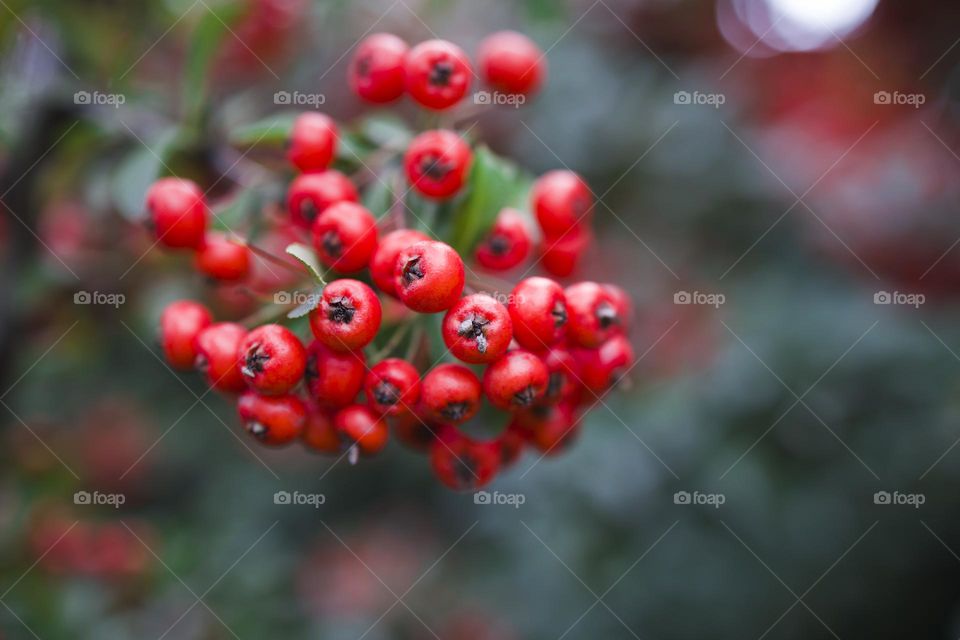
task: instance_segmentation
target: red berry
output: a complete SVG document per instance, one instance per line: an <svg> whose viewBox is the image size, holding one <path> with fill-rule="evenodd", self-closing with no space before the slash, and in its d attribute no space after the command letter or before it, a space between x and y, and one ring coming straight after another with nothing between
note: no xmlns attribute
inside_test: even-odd
<svg viewBox="0 0 960 640"><path fill-rule="evenodd" d="M517 462L522 455L527 441L527 437L525 431L515 423L517 421L512 421L500 436L497 441L500 453L500 466L505 469Z"/></svg>
<svg viewBox="0 0 960 640"><path fill-rule="evenodd" d="M301 400L294 395L262 396L253 391L246 391L238 401L238 412L247 431L264 444L276 446L288 443L300 436L307 419L307 409Z"/></svg>
<svg viewBox="0 0 960 640"><path fill-rule="evenodd" d="M515 350L509 352L497 361L487 367L483 379L483 389L489 401L496 407L506 410L513 410L532 407L542 398L547 388L549 375L546 365L535 355L525 350Z"/></svg>
<svg viewBox="0 0 960 640"><path fill-rule="evenodd" d="M223 322L213 324L201 331L196 338L196 349L197 355L195 367L204 374L209 385L218 390L230 392L240 392L247 388L241 369L240 346L247 333L246 329L239 324Z"/></svg>
<svg viewBox="0 0 960 640"><path fill-rule="evenodd" d="M370 212L361 205L351 202L339 202L329 207L316 219L313 229L314 244L320 260L326 265L342 273L350 273L358 271L367 266L377 246L377 234L376 221Z"/></svg>
<svg viewBox="0 0 960 640"><path fill-rule="evenodd" d="M503 305L487 294L474 294L460 299L445 315L442 326L442 335L445 343L453 355L462 361L474 364L488 363L497 359L507 351L512 337L512 325L509 312Z"/></svg>
<svg viewBox="0 0 960 640"><path fill-rule="evenodd" d="M536 44L525 35L511 31L500 31L487 36L480 44L478 52L478 66L481 75L487 83L496 89L508 93L529 95L537 90L546 74L545 56Z"/></svg>
<svg viewBox="0 0 960 640"><path fill-rule="evenodd" d="M324 288L319 306L310 314L310 325L314 336L332 350L340 352L348 352L362 349L374 339L380 327L382 311L380 301L372 288L360 281L351 279L340 279L332 282Z"/></svg>
<svg viewBox="0 0 960 640"><path fill-rule="evenodd" d="M197 252L195 262L197 270L209 277L216 280L228 282L241 280L247 277L250 271L251 260L249 248L241 241L230 238L220 233L207 233L202 248Z"/></svg>
<svg viewBox="0 0 960 640"><path fill-rule="evenodd" d="M626 329L632 324L633 318L633 306L632 301L628 293L623 288L614 284L604 283L600 285L609 295L617 312L621 325Z"/></svg>
<svg viewBox="0 0 960 640"><path fill-rule="evenodd" d="M190 300L180 300L171 303L165 307L161 315L160 322L159 341L169 364L176 369L187 370L193 368L197 357L196 344L196 338L198 334L212 323L212 316L209 310L201 304Z"/></svg>
<svg viewBox="0 0 960 640"><path fill-rule="evenodd" d="M457 46L447 41L437 39L422 42L408 52L405 62L405 75L406 89L415 101L428 108L436 110L443 110L459 102L466 94L471 84L473 72L469 60L464 52Z"/></svg>
<svg viewBox="0 0 960 640"><path fill-rule="evenodd" d="M548 273L556 277L568 277L577 269L582 258L592 241L592 234L588 227L576 227L558 238L546 237L542 241L540 249L541 253L540 263Z"/></svg>
<svg viewBox="0 0 960 640"><path fill-rule="evenodd" d="M308 389L312 397L328 406L339 407L352 403L362 387L366 371L365 357L362 352L342 353L333 352L317 340L308 347L307 367L305 372Z"/></svg>
<svg viewBox="0 0 960 640"><path fill-rule="evenodd" d="M249 332L240 347L240 355L243 360L242 371L250 387L263 394L278 395L287 393L293 389L303 377L306 365L306 351L298 337L285 327L275 324L267 324L259 327Z"/></svg>
<svg viewBox="0 0 960 640"><path fill-rule="evenodd" d="M351 446L356 446L361 454L372 455L377 453L385 447L389 436L389 430L386 422L369 408L363 405L350 405L337 412L334 419L334 426L341 438Z"/></svg>
<svg viewBox="0 0 960 640"><path fill-rule="evenodd" d="M397 415L411 412L420 398L421 384L419 372L410 362L397 358L388 358L378 363L367 373L364 384L368 405L380 415Z"/></svg>
<svg viewBox="0 0 960 640"><path fill-rule="evenodd" d="M635 361L635 357L633 349L627 338L622 335L616 335L611 338L595 349L575 348L571 352L578 362L579 378L583 385L595 393L601 393L614 386L625 375L631 370Z"/></svg>
<svg viewBox="0 0 960 640"><path fill-rule="evenodd" d="M459 424L472 418L479 409L482 395L481 383L475 374L468 368L455 364L441 364L433 369L423 378L421 392L421 404L431 418L445 424Z"/></svg>
<svg viewBox="0 0 960 640"><path fill-rule="evenodd" d="M572 407L565 403L560 403L555 405L543 405L517 413L515 423L525 434L528 442L545 455L555 455L560 453L572 444L579 432L579 422L575 417Z"/></svg>
<svg viewBox="0 0 960 640"><path fill-rule="evenodd" d="M399 299L409 308L420 313L436 313L450 308L460 298L465 282L465 272L463 263L457 252L448 245L435 241L422 241L403 249L398 255L394 269L395 284Z"/></svg>
<svg viewBox="0 0 960 640"><path fill-rule="evenodd" d="M589 188L580 176L569 170L554 170L543 175L535 181L531 192L532 204L538 222L546 237L558 237L587 221L593 206L593 196Z"/></svg>
<svg viewBox="0 0 960 640"><path fill-rule="evenodd" d="M575 401L579 394L580 387L578 362L568 349L562 346L553 346L548 350L538 355L547 367L549 375L548 384L544 397L544 403L555 403L565 400Z"/></svg>
<svg viewBox="0 0 960 640"><path fill-rule="evenodd" d="M500 451L496 443L476 441L459 432L456 428L446 427L440 433L431 450L431 465L439 480L449 488L460 491L475 490L487 485L495 477L500 465Z"/></svg>
<svg viewBox="0 0 960 640"><path fill-rule="evenodd" d="M381 238L369 264L370 275L375 285L382 291L390 296L397 297L395 274L395 268L398 254L404 249L418 242L431 239L426 234L412 229L401 229L391 232Z"/></svg>
<svg viewBox="0 0 960 640"><path fill-rule="evenodd" d="M372 103L385 103L395 100L403 94L405 87L405 75L404 64L408 49L407 43L395 35L384 33L376 33L367 37L359 44L351 61L348 73L348 79L352 90L361 98Z"/></svg>
<svg viewBox="0 0 960 640"><path fill-rule="evenodd" d="M514 209L506 208L500 211L490 231L478 247L476 251L476 259L481 266L494 271L503 271L508 270L522 263L528 257L531 247L531 239L521 213Z"/></svg>
<svg viewBox="0 0 960 640"><path fill-rule="evenodd" d="M419 451L429 451L433 442L435 441L438 429L427 422L413 411L392 418L394 432L398 440L412 449Z"/></svg>
<svg viewBox="0 0 960 640"><path fill-rule="evenodd" d="M455 132L447 130L430 130L420 134L412 140L404 156L404 165L408 181L420 193L428 198L445 199L456 194L463 187L472 159L472 153L468 144Z"/></svg>
<svg viewBox="0 0 960 640"><path fill-rule="evenodd" d="M359 198L356 188L346 176L336 170L328 170L317 173L307 173L294 178L289 187L287 197L287 205L292 222L299 227L310 230L317 218L332 205L343 201L358 202Z"/></svg>
<svg viewBox="0 0 960 640"><path fill-rule="evenodd" d="M522 347L536 351L540 351L554 344L564 336L567 324L567 306L564 291L560 285L550 279L541 277L532 277L520 281L513 290L510 297L508 307L512 321L514 337Z"/></svg>
<svg viewBox="0 0 960 640"><path fill-rule="evenodd" d="M620 314L622 307L622 301L608 290L595 282L585 281L567 287L565 293L569 318L567 333L570 340L583 347L595 347L614 335L623 332L623 323Z"/></svg>
<svg viewBox="0 0 960 640"><path fill-rule="evenodd" d="M203 242L207 224L207 207L203 193L194 182L184 179L169 177L155 181L146 194L146 204L150 217L150 223L159 243L171 248L199 248Z"/></svg>
<svg viewBox="0 0 960 640"><path fill-rule="evenodd" d="M287 152L287 158L296 168L303 172L324 170L330 165L334 157L338 141L338 131L335 122L329 117L321 113L313 112L307 112L298 116L294 122Z"/></svg>
<svg viewBox="0 0 960 640"><path fill-rule="evenodd" d="M307 402L307 415L301 438L306 446L312 450L324 453L337 454L341 449L342 443L333 423L332 415L324 408L313 402Z"/></svg>

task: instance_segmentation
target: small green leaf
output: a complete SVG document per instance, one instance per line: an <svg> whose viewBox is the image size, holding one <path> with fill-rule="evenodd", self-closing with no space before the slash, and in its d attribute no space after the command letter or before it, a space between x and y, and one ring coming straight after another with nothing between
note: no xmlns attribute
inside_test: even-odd
<svg viewBox="0 0 960 640"><path fill-rule="evenodd" d="M413 132L400 118L382 115L373 115L361 121L357 128L357 133L367 142L376 147L385 147L397 150L401 150L406 148L413 136Z"/></svg>
<svg viewBox="0 0 960 640"><path fill-rule="evenodd" d="M283 146L290 137L294 121L300 112L285 112L262 119L250 124L237 127L231 133L229 139L230 144L239 148L247 148L255 146Z"/></svg>
<svg viewBox="0 0 960 640"><path fill-rule="evenodd" d="M232 33L230 26L240 15L240 6L217 6L213 8L205 5L206 11L199 20L191 38L186 59L182 92L185 112L194 116L201 110L207 97L208 79L213 64L227 35Z"/></svg>
<svg viewBox="0 0 960 640"><path fill-rule="evenodd" d="M286 253L294 257L307 267L311 274L318 283L325 286L326 284L322 274L322 270L314 252L310 247L300 243L292 243L285 248Z"/></svg>

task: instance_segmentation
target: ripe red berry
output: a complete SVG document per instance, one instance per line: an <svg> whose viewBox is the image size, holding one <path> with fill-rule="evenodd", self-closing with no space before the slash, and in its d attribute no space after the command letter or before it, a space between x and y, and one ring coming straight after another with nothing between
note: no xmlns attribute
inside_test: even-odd
<svg viewBox="0 0 960 640"><path fill-rule="evenodd" d="M481 383L475 374L468 368L455 364L441 364L434 368L423 378L421 392L421 404L430 418L446 424L459 424L472 418L479 409L482 395Z"/></svg>
<svg viewBox="0 0 960 640"><path fill-rule="evenodd" d="M547 388L549 375L546 365L535 355L525 350L515 350L509 352L497 361L488 366L483 376L483 389L488 399L495 407L506 410L513 410L532 407L542 398Z"/></svg>
<svg viewBox="0 0 960 640"><path fill-rule="evenodd" d="M632 324L633 318L633 306L632 301L629 295L624 289L617 285L608 283L604 283L600 285L609 295L617 312L618 317L622 326L626 329Z"/></svg>
<svg viewBox="0 0 960 640"><path fill-rule="evenodd" d="M306 403L307 409L307 416L301 437L305 445L312 450L324 453L336 454L341 450L342 442L334 426L331 413L316 402L311 401Z"/></svg>
<svg viewBox="0 0 960 640"><path fill-rule="evenodd" d="M307 364L305 377L310 395L327 406L338 407L352 403L362 387L366 371L365 357L362 352L342 353L333 352L320 342L315 340L308 348Z"/></svg>
<svg viewBox="0 0 960 640"><path fill-rule="evenodd" d="M615 335L595 349L575 348L570 351L577 360L579 377L583 385L595 393L601 393L616 385L624 375L630 371L635 361L634 351L629 341L622 335Z"/></svg>
<svg viewBox="0 0 960 640"><path fill-rule="evenodd" d="M342 273L350 273L358 271L367 266L377 246L377 234L376 221L370 212L361 205L351 202L339 202L329 207L316 219L313 229L313 241L320 260L326 265Z"/></svg>
<svg viewBox="0 0 960 640"><path fill-rule="evenodd" d="M317 173L307 173L294 178L289 187L287 197L287 205L292 222L300 228L311 230L317 218L332 205L341 202L359 202L359 197L356 188L346 176L336 170L328 170Z"/></svg>
<svg viewBox="0 0 960 640"><path fill-rule="evenodd" d="M287 393L293 389L303 377L306 365L306 351L298 337L285 327L275 324L267 324L259 327L249 332L240 346L240 356L243 360L242 371L249 386L263 394L278 395Z"/></svg>
<svg viewBox="0 0 960 640"><path fill-rule="evenodd" d="M522 455L527 441L527 436L523 429L517 425L514 419L496 441L499 446L500 456L500 466L505 469L517 462Z"/></svg>
<svg viewBox="0 0 960 640"><path fill-rule="evenodd" d="M372 455L377 453L385 447L389 436L389 430L386 422L369 408L363 405L350 405L338 411L334 419L334 425L342 440L350 446L356 446L361 454Z"/></svg>
<svg viewBox="0 0 960 640"><path fill-rule="evenodd" d="M503 271L508 270L522 263L528 257L531 247L531 241L528 229L520 212L514 209L506 208L500 211L490 231L478 247L476 251L476 259L481 266L494 271Z"/></svg>
<svg viewBox="0 0 960 640"><path fill-rule="evenodd" d="M443 110L459 102L466 94L471 84L473 72L468 57L459 47L447 41L438 39L422 42L408 52L405 62L405 73L406 89L415 101L428 108L436 110Z"/></svg>
<svg viewBox="0 0 960 640"><path fill-rule="evenodd" d="M203 374L211 387L225 392L240 392L247 388L241 369L241 360L239 348L247 333L246 329L239 324L223 322L213 324L202 330L196 337L196 349L197 355L195 366Z"/></svg>
<svg viewBox="0 0 960 640"><path fill-rule="evenodd" d="M595 282L585 281L567 287L565 293L569 318L567 334L569 339L582 347L595 347L614 335L623 332L624 327L620 314L622 301L608 290Z"/></svg>
<svg viewBox="0 0 960 640"><path fill-rule="evenodd" d="M558 238L550 237L543 238L540 248L541 255L540 263L549 274L561 278L569 276L575 272L581 260L592 241L592 234L588 227L575 227Z"/></svg>
<svg viewBox="0 0 960 640"><path fill-rule="evenodd" d="M409 308L420 313L436 313L450 308L460 298L465 282L465 272L463 263L458 253L448 245L435 241L422 241L407 247L398 254L394 269L395 284L399 299Z"/></svg>
<svg viewBox="0 0 960 640"><path fill-rule="evenodd" d="M487 294L474 294L460 299L445 315L442 326L442 335L445 343L455 357L465 362L476 364L488 363L496 360L506 352L513 336L510 315L506 307Z"/></svg>
<svg viewBox="0 0 960 640"><path fill-rule="evenodd" d="M480 442L472 439L452 427L445 427L439 434L431 449L431 465L438 479L449 488L459 491L477 490L487 484L495 477L500 465L500 452L496 442Z"/></svg>
<svg viewBox="0 0 960 640"><path fill-rule="evenodd" d="M338 142L338 132L336 124L330 117L318 112L307 112L298 116L294 122L287 152L287 158L300 172L319 171L326 169L333 160Z"/></svg>
<svg viewBox="0 0 960 640"><path fill-rule="evenodd" d="M398 440L414 450L424 452L429 451L436 438L438 428L426 421L415 412L411 411L391 418L394 434Z"/></svg>
<svg viewBox="0 0 960 640"><path fill-rule="evenodd" d="M407 43L395 35L384 33L376 33L365 38L358 46L349 66L348 79L352 90L361 98L372 103L385 103L395 100L403 94L405 87L405 75L404 64L408 49Z"/></svg>
<svg viewBox="0 0 960 640"><path fill-rule="evenodd" d="M362 349L374 339L380 327L382 311L380 301L372 288L360 281L351 279L337 279L324 287L319 306L310 314L310 325L314 336L332 350L340 352L347 352Z"/></svg>
<svg viewBox="0 0 960 640"><path fill-rule="evenodd" d="M565 400L575 402L578 398L580 389L578 361L565 346L556 345L538 355L546 366L549 374L548 385L544 397L544 403L555 403Z"/></svg>
<svg viewBox="0 0 960 640"><path fill-rule="evenodd" d="M397 358L388 358L378 363L367 373L364 384L368 405L380 415L397 415L411 412L420 398L421 384L419 372L410 362Z"/></svg>
<svg viewBox="0 0 960 640"><path fill-rule="evenodd" d="M468 144L455 132L443 129L426 131L418 135L410 143L404 157L404 165L408 181L420 193L428 198L443 199L449 198L460 191L466 179L472 159L472 153Z"/></svg>
<svg viewBox="0 0 960 640"><path fill-rule="evenodd" d="M557 455L569 447L574 441L579 432L580 421L576 420L572 407L565 402L553 405L542 405L517 413L515 423L524 433L528 442L545 455Z"/></svg>
<svg viewBox="0 0 960 640"><path fill-rule="evenodd" d="M220 233L207 233L202 247L196 254L195 262L197 270L209 277L216 280L228 282L242 280L249 275L251 263L250 250L242 241L230 238Z"/></svg>
<svg viewBox="0 0 960 640"><path fill-rule="evenodd" d="M481 75L488 84L500 91L507 93L529 95L538 89L546 73L545 56L536 44L525 35L511 31L500 31L487 36L481 43L478 50L478 66Z"/></svg>
<svg viewBox="0 0 960 640"><path fill-rule="evenodd" d="M522 347L536 351L542 350L554 344L564 336L567 324L567 305L563 288L551 279L540 277L532 277L520 281L512 291L508 305L509 312L512 320L514 337Z"/></svg>
<svg viewBox="0 0 960 640"><path fill-rule="evenodd" d="M197 357L196 344L196 338L198 334L212 323L212 316L209 310L201 304L190 300L180 300L171 303L164 308L160 319L159 340L167 361L173 367L177 369L186 370L193 368Z"/></svg>
<svg viewBox="0 0 960 640"><path fill-rule="evenodd" d="M197 248L202 245L206 229L208 214L204 194L194 182L184 179L169 177L155 181L146 194L146 204L150 217L150 224L159 243L171 248Z"/></svg>
<svg viewBox="0 0 960 640"><path fill-rule="evenodd" d="M425 233L411 229L399 229L386 234L380 241L369 263L369 271L374 284L383 292L393 297L397 297L395 274L395 268L398 254L404 249L418 242L431 239Z"/></svg>
<svg viewBox="0 0 960 640"><path fill-rule="evenodd" d="M253 391L247 391L238 399L238 410L240 418L248 432L264 444L275 446L286 444L299 437L302 432L307 419L307 409L301 400L294 395L262 396Z"/></svg>
<svg viewBox="0 0 960 640"><path fill-rule="evenodd" d="M531 193L532 205L538 222L545 235L549 237L558 237L588 220L593 206L593 196L589 188L580 176L569 170L554 170L543 175L535 181Z"/></svg>

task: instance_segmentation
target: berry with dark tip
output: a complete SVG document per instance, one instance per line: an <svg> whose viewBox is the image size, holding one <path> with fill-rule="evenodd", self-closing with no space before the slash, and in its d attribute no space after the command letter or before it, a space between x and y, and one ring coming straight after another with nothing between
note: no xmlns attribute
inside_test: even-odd
<svg viewBox="0 0 960 640"><path fill-rule="evenodd" d="M313 112L307 112L298 116L294 122L287 152L287 158L300 172L320 171L326 169L332 162L336 151L338 140L338 131L335 122L329 117L321 113Z"/></svg>
<svg viewBox="0 0 960 640"><path fill-rule="evenodd" d="M596 394L604 392L617 384L633 367L635 360L634 350L625 336L621 335L615 335L596 348L575 348L570 351L578 363L579 377L583 385ZM588 395L584 400L592 399Z"/></svg>
<svg viewBox="0 0 960 640"><path fill-rule="evenodd" d="M435 313L449 309L460 298L465 282L465 270L462 260L457 252L448 245L438 241L423 241L414 244L401 251L398 255L394 269L395 284L399 299L409 308L420 313Z"/></svg>
<svg viewBox="0 0 960 640"><path fill-rule="evenodd" d="M489 86L505 93L527 95L534 93L540 86L546 74L545 55L536 44L525 35L512 31L500 31L487 36L481 43L478 50L477 63L480 74Z"/></svg>
<svg viewBox="0 0 960 640"><path fill-rule="evenodd" d="M421 391L421 382L419 372L411 363L399 358L388 358L376 364L366 375L364 387L368 405L375 411L382 415L398 415L411 412L419 400Z"/></svg>
<svg viewBox="0 0 960 640"><path fill-rule="evenodd" d="M382 311L380 301L372 288L360 281L351 279L338 279L324 287L319 306L310 314L310 325L314 336L332 350L340 352L356 351L363 348L373 340L380 327Z"/></svg>
<svg viewBox="0 0 960 640"><path fill-rule="evenodd" d="M484 373L483 386L486 397L495 407L505 410L518 410L532 407L541 400L548 386L549 374L546 365L535 354L522 350L514 350L508 352L497 361L489 365Z"/></svg>
<svg viewBox="0 0 960 640"><path fill-rule="evenodd" d="M247 388L241 369L241 362L239 351L242 342L247 334L247 330L240 324L223 322L213 324L202 330L196 337L196 356L195 366L205 377L210 386L221 391L239 392Z"/></svg>
<svg viewBox="0 0 960 640"><path fill-rule="evenodd" d="M389 233L381 238L369 264L371 278L376 286L383 292L395 298L398 297L396 288L395 269L397 257L401 251L418 242L430 240L429 236L419 231L411 229L400 229Z"/></svg>
<svg viewBox="0 0 960 640"><path fill-rule="evenodd" d="M265 445L278 446L289 443L301 435L307 420L307 409L300 399L292 395L266 396L260 395L253 391L247 391L238 399L238 412L247 432Z"/></svg>
<svg viewBox="0 0 960 640"><path fill-rule="evenodd" d="M472 82L473 71L467 56L459 47L445 40L434 39L420 43L408 52L405 62L405 78L406 90L416 102L430 109L437 110L444 110L459 102L467 93Z"/></svg>
<svg viewBox="0 0 960 640"><path fill-rule="evenodd" d="M535 351L540 351L558 342L566 333L568 318L566 298L563 288L551 279L540 277L532 277L520 281L512 291L508 303L508 308L512 321L514 338L522 347Z"/></svg>
<svg viewBox="0 0 960 640"><path fill-rule="evenodd" d="M337 431L334 426L331 412L314 401L306 402L307 414L301 438L306 447L314 451L331 454L339 453L342 447L342 442Z"/></svg>
<svg viewBox="0 0 960 640"><path fill-rule="evenodd" d="M167 362L176 369L188 370L194 367L197 355L196 336L212 323L212 316L209 310L200 303L189 300L178 300L167 305L161 315L160 322L159 340Z"/></svg>
<svg viewBox="0 0 960 640"><path fill-rule="evenodd" d="M564 400L575 402L579 396L580 388L578 361L567 348L561 345L556 345L545 351L537 354L545 364L549 373L548 384L543 401L547 403L556 403Z"/></svg>
<svg viewBox="0 0 960 640"><path fill-rule="evenodd" d="M307 349L307 363L305 375L309 395L326 406L339 407L351 404L361 390L366 372L366 361L363 352L338 353L331 350L318 341L314 341Z"/></svg>
<svg viewBox="0 0 960 640"><path fill-rule="evenodd" d="M341 273L351 273L361 270L367 266L377 246L377 231L375 219L367 209L356 203L343 201L329 206L316 220L313 227L313 243L321 262Z"/></svg>
<svg viewBox="0 0 960 640"><path fill-rule="evenodd" d="M365 38L357 47L349 66L348 77L351 88L359 97L369 102L380 104L392 101L403 95L405 88L405 73L404 64L408 49L407 43L395 35L384 33L376 33Z"/></svg>
<svg viewBox="0 0 960 640"><path fill-rule="evenodd" d="M431 464L435 474L442 483L453 490L462 491L472 491L487 485L495 476L500 466L500 453L498 443L477 441L465 435L455 428L447 426L441 430L431 449Z"/></svg>
<svg viewBox="0 0 960 640"><path fill-rule="evenodd" d="M473 364L483 364L496 360L506 352L512 338L512 323L507 308L487 294L474 294L460 299L445 315L442 326L442 335L446 345L454 356L460 360Z"/></svg>
<svg viewBox="0 0 960 640"><path fill-rule="evenodd" d="M393 430L398 440L410 448L422 452L428 452L436 438L439 427L432 425L415 412L411 411L391 418Z"/></svg>
<svg viewBox="0 0 960 640"><path fill-rule="evenodd" d="M342 441L349 447L355 446L358 452L364 455L372 455L377 453L385 447L389 436L389 430L386 422L368 407L363 405L350 405L339 410L334 417L334 426Z"/></svg>
<svg viewBox="0 0 960 640"><path fill-rule="evenodd" d="M241 369L244 377L251 388L261 393L271 395L279 395L287 393L293 389L303 377L306 365L306 350L298 337L285 327L275 324L267 324L259 327L249 332L240 346Z"/></svg>
<svg viewBox="0 0 960 640"><path fill-rule="evenodd" d="M208 233L205 238L202 248L196 254L195 262L197 270L209 277L218 281L231 282L245 279L250 274L251 262L250 251L246 244L239 240L231 238L221 233Z"/></svg>
<svg viewBox="0 0 960 640"><path fill-rule="evenodd" d="M317 218L331 206L340 202L359 202L359 196L355 186L346 176L334 169L315 173L305 173L295 178L289 186L287 196L287 206L291 221L297 226L303 229L311 230Z"/></svg>
<svg viewBox="0 0 960 640"><path fill-rule="evenodd" d="M515 209L506 208L500 211L491 229L476 250L476 260L482 267L494 271L506 271L522 263L528 257L531 247L530 235L522 215Z"/></svg>
<svg viewBox="0 0 960 640"><path fill-rule="evenodd" d="M208 220L208 211L203 192L193 181L179 178L169 177L160 179L153 183L146 195L146 205L149 216L149 223L158 243L171 248L199 248L203 242Z"/></svg>
<svg viewBox="0 0 960 640"><path fill-rule="evenodd" d="M423 379L421 389L421 405L431 419L447 424L459 424L465 422L474 416L479 409L482 395L482 386L476 375L469 369L461 365L447 363L439 365L430 371Z"/></svg>
<svg viewBox="0 0 960 640"><path fill-rule="evenodd" d="M573 408L569 404L561 402L553 405L543 405L516 413L514 424L524 433L528 442L543 454L552 456L561 453L572 444L579 432L580 423L576 418Z"/></svg>
<svg viewBox="0 0 960 640"><path fill-rule="evenodd" d="M469 146L457 133L447 130L430 130L420 134L412 140L404 156L404 166L408 181L416 191L429 198L440 199L450 198L458 193L465 183L472 160L472 153Z"/></svg>
<svg viewBox="0 0 960 640"><path fill-rule="evenodd" d="M540 248L541 255L540 262L546 272L558 278L566 278L576 271L592 241L592 232L586 227L575 227L557 238L545 237L542 241Z"/></svg>
<svg viewBox="0 0 960 640"><path fill-rule="evenodd" d="M532 206L537 220L547 238L558 238L568 231L588 222L593 208L593 194L582 178L574 172L566 170L554 170L543 175L535 181L531 193Z"/></svg>
<svg viewBox="0 0 960 640"><path fill-rule="evenodd" d="M566 287L565 294L569 319L567 333L569 339L580 346L587 347L595 347L611 337L624 331L623 320L621 316L622 303L614 294L595 282L585 281Z"/></svg>

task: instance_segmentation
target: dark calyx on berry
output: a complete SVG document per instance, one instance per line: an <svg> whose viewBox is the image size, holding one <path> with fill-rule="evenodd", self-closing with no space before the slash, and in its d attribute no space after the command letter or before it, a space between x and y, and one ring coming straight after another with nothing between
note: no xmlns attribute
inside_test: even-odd
<svg viewBox="0 0 960 640"><path fill-rule="evenodd" d="M433 65L430 72L429 79L429 84L444 86L448 85L451 77L454 71L454 68L452 64L446 61L440 61Z"/></svg>
<svg viewBox="0 0 960 640"><path fill-rule="evenodd" d="M456 421L461 420L467 413L470 407L469 403L465 402L451 402L444 406L440 413L445 418L449 420Z"/></svg>
<svg viewBox="0 0 960 640"><path fill-rule="evenodd" d="M371 61L369 55L365 55L357 61L357 74L363 77L367 77L370 73Z"/></svg>
<svg viewBox="0 0 960 640"><path fill-rule="evenodd" d="M268 430L262 423L255 421L246 423L246 430L255 437L260 440L264 440L267 436Z"/></svg>
<svg viewBox="0 0 960 640"><path fill-rule="evenodd" d="M307 360L304 375L306 380L315 380L318 376L317 358L316 354L309 354Z"/></svg>
<svg viewBox="0 0 960 640"><path fill-rule="evenodd" d="M458 486L463 487L469 487L475 485L479 478L475 470L479 466L478 463L470 453L457 455L454 468L454 473Z"/></svg>
<svg viewBox="0 0 960 640"><path fill-rule="evenodd" d="M557 371L550 373L548 380L548 386L545 394L549 397L555 397L560 393L564 379L564 373Z"/></svg>
<svg viewBox="0 0 960 640"><path fill-rule="evenodd" d="M462 322L458 328L458 336L476 341L477 348L480 353L485 353L488 346L488 341L485 332L485 326L490 323L488 319L477 315L471 315Z"/></svg>
<svg viewBox="0 0 960 640"><path fill-rule="evenodd" d="M242 368L242 373L248 377L253 377L258 373L263 371L265 363L270 360L270 356L261 350L261 344L255 344L250 347L245 358L244 366Z"/></svg>
<svg viewBox="0 0 960 640"><path fill-rule="evenodd" d="M400 391L395 385L387 381L381 380L373 389L374 398L377 404L384 406L392 406L397 404L400 399Z"/></svg>
<svg viewBox="0 0 960 640"><path fill-rule="evenodd" d="M596 308L595 313L601 328L606 329L613 325L618 323L619 319L615 308L607 302L601 302Z"/></svg>
<svg viewBox="0 0 960 640"><path fill-rule="evenodd" d="M303 219L308 222L312 223L317 216L317 208L311 200L305 198L300 205L300 212Z"/></svg>
<svg viewBox="0 0 960 640"><path fill-rule="evenodd" d="M527 407L531 406L536 398L536 392L532 386L528 386L514 394L513 399L514 403L522 407Z"/></svg>
<svg viewBox="0 0 960 640"><path fill-rule="evenodd" d="M328 316L331 321L341 324L347 324L351 323L354 317L356 310L350 299L344 296L339 296L329 301L330 310Z"/></svg>
<svg viewBox="0 0 960 640"><path fill-rule="evenodd" d="M442 157L430 154L423 157L420 162L420 171L429 178L438 181L443 179L455 168L452 164L444 161Z"/></svg>
<svg viewBox="0 0 960 640"><path fill-rule="evenodd" d="M425 275L421 266L421 260L419 255L408 260L404 266L402 272L402 278L404 283L408 284L416 280L422 279Z"/></svg>
<svg viewBox="0 0 960 640"><path fill-rule="evenodd" d="M566 307L563 302L558 301L551 312L551 314L554 319L554 323L555 327L562 327L567 321L568 317Z"/></svg>
<svg viewBox="0 0 960 640"><path fill-rule="evenodd" d="M332 230L325 233L322 239L322 245L325 251L328 255L336 257L341 255L342 251L342 243L340 237L335 231Z"/></svg>
<svg viewBox="0 0 960 640"><path fill-rule="evenodd" d="M498 234L491 237L488 243L488 247L493 254L500 256L507 254L511 247L512 243L507 237Z"/></svg>

